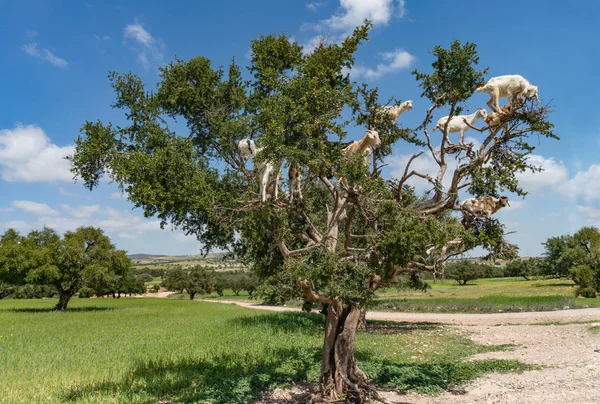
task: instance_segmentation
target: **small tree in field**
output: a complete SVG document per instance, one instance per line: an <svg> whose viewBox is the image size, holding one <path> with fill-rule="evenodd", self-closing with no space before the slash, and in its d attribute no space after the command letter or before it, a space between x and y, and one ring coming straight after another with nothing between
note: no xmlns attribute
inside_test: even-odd
<svg viewBox="0 0 600 404"><path fill-rule="evenodd" d="M534 147L527 143L528 136L555 137L545 107L528 100L503 117L502 126L480 128L482 143L479 147L450 145L443 136L433 139L428 129L435 110L444 107L454 116L462 111L465 102L483 82L486 69L477 70L479 59L474 44L454 42L449 49L434 46L432 70L428 73L413 72L430 104L419 128L400 129L378 111L378 89L350 81L347 69L352 67L358 46L367 39L371 24L367 22L339 44L321 44L306 55L299 44L282 35L262 36L252 42L248 81L243 79L240 67L233 61L227 70L213 67L208 59L200 56L187 61L177 60L162 68L157 89L149 92L137 75L109 73L117 98L113 106L124 110L129 123L123 126L86 121L72 158L73 172L93 189L105 173L125 190L130 201L163 220L196 235L205 248L229 248L263 280L262 293L279 302L293 296L328 305L317 399L368 402L375 394L354 358L355 335L366 305L377 289L393 282L399 273L442 272L445 260L480 246L496 257L513 257L516 249L505 241L503 226L497 221L472 216L460 221L459 191L476 196L498 196L503 189L524 196L514 174L537 169L526 161ZM347 156L342 142L349 122L379 131L381 145L375 149L368 168L363 156ZM291 166L302 174L301 193L271 178L265 203L258 194L257 163L270 162L276 171L287 172ZM382 178L382 163L396 142L421 146L422 150L412 155L400 178ZM238 152L237 143L244 138L252 138L261 149L250 164ZM425 154L438 169L434 175L410 168L413 162ZM167 117L186 121L190 133L177 134L168 127ZM418 196L407 180L421 180L431 191ZM281 187L278 198L273 189Z"/></svg>
<svg viewBox="0 0 600 404"><path fill-rule="evenodd" d="M466 285L470 281L476 280L484 275L482 265L475 263L467 261L461 261L448 264L444 269L444 273L447 278L450 279L456 280L459 285Z"/></svg>
<svg viewBox="0 0 600 404"><path fill-rule="evenodd" d="M208 294L212 292L214 288L215 284L214 275L207 270L203 267L199 265L190 268L186 278L185 287L188 293L191 300L193 300L196 294Z"/></svg>
<svg viewBox="0 0 600 404"><path fill-rule="evenodd" d="M117 250L100 228L81 227L73 231L66 232L62 238L53 230L45 227L42 231L33 231L26 236L21 236L12 230L7 231L0 239L0 272L13 282L54 286L58 292L59 300L55 310L65 311L72 296L73 297L83 285L95 289L107 287L114 281L116 276L122 276L127 273L131 263L124 250Z"/></svg>
<svg viewBox="0 0 600 404"><path fill-rule="evenodd" d="M178 266L175 268L167 271L163 277L162 286L170 291L178 291L179 293L183 293L185 288L188 281L188 274L180 267Z"/></svg>
<svg viewBox="0 0 600 404"><path fill-rule="evenodd" d="M600 230L595 227L583 227L574 234L550 238L544 243L546 249L544 261L541 265L547 274L567 276L573 280L578 286L578 292L587 297L596 297L596 292L600 292Z"/></svg>

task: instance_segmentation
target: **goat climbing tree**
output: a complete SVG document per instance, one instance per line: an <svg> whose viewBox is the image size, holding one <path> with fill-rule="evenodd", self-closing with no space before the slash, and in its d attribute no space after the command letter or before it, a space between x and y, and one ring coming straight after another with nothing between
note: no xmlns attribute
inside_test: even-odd
<svg viewBox="0 0 600 404"><path fill-rule="evenodd" d="M347 72L352 67L356 50L367 38L371 25L368 21L340 44L321 44L310 53L284 35L264 35L252 42L251 63L247 78L234 60L227 70L213 67L207 58L197 57L188 61L176 60L161 68L157 91L148 91L140 79L132 74L109 73L117 97L113 107L125 110L126 126L86 121L71 160L74 174L91 189L98 185L102 175L108 175L147 216L159 216L163 225L170 224L196 235L203 248L228 248L251 265L254 272L263 280L262 297L285 299L295 294L311 302L328 303L319 388L314 398L368 402L375 394L354 358L355 335L361 312L378 288L391 284L403 273L416 280L420 271L442 272L445 260L479 246L496 256L513 256L516 249L504 240L504 228L496 219L488 220L461 212L457 202L460 191L476 197L497 196L504 190L524 196L514 174L527 170L538 170L526 161L533 148L526 140L531 135L555 138L546 107L529 100L502 118L501 126L474 128L482 133L482 145L448 145L445 138L436 142L428 130L435 110L448 107L452 117L460 113L466 100L483 84L485 71L476 69L479 61L475 44L454 42L449 49L434 47L431 73L413 72L431 106L424 114L422 126L412 129L400 129L380 113L377 89L351 80ZM283 173L290 165L302 172L302 197L290 198L287 181L281 181L279 197L260 202L256 171L238 152L237 142L244 138L252 138L261 149L253 163L269 161ZM377 130L382 142L372 155L373 166L368 169L363 156L345 157L342 144L348 123ZM410 158L401 178L383 178L381 164L396 143L422 146L422 150ZM439 169L434 175L410 168L418 158L431 158ZM406 181L420 180L432 190L420 196ZM187 133L175 133L168 125L173 119L187 122Z"/></svg>

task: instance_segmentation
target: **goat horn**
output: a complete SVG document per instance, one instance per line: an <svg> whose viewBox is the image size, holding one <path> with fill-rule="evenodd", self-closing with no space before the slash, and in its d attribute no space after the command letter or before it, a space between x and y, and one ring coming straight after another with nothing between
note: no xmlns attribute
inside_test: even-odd
<svg viewBox="0 0 600 404"><path fill-rule="evenodd" d="M510 207L511 206L509 201L507 199L507 205Z"/></svg>

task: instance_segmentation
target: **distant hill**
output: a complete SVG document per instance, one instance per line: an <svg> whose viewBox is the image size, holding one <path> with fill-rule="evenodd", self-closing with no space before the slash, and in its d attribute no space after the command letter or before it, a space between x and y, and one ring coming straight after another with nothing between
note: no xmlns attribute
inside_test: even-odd
<svg viewBox="0 0 600 404"><path fill-rule="evenodd" d="M131 259L148 260L149 260L161 258L168 257L167 255L144 254L131 254L127 256Z"/></svg>

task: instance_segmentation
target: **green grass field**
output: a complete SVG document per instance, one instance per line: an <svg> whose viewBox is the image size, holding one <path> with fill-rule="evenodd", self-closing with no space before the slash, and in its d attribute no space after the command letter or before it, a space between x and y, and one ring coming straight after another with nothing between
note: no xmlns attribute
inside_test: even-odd
<svg viewBox="0 0 600 404"><path fill-rule="evenodd" d="M0 403L142 403L173 402L246 403L256 399L270 387L317 381L324 322L323 316L300 313L274 313L245 309L236 306L180 300L141 298L117 299L74 299L65 313L50 311L56 300L5 300L0 302ZM476 353L507 348L476 345L466 338L436 324L399 324L371 323L371 331L357 335L356 358L371 380L382 386L436 394L452 385L463 383L486 372L522 370L527 366L513 361L463 361L469 356Z"/></svg>
<svg viewBox="0 0 600 404"><path fill-rule="evenodd" d="M482 313L531 311L546 311L570 308L600 307L600 299L584 299L575 297L575 284L569 280L526 280L522 278L496 278L476 280L464 286L459 286L455 281L445 280L436 282L428 281L433 288L425 292L410 290L390 288L378 291L376 297L370 306L370 310L383 311L426 312L449 312Z"/></svg>

